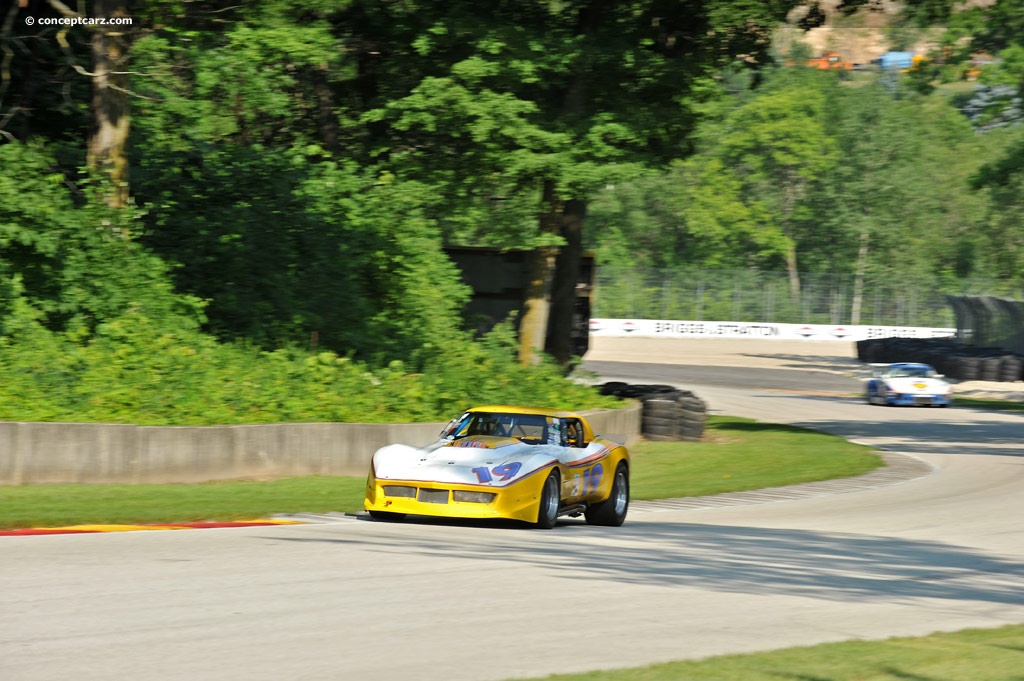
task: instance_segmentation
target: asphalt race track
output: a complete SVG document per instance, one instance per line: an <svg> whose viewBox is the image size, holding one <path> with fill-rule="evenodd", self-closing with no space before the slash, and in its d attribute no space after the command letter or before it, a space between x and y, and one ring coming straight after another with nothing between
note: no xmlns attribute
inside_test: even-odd
<svg viewBox="0 0 1024 681"><path fill-rule="evenodd" d="M333 681L365 678L480 681L539 676L859 638L872 639L1024 622L1024 450L1020 443L1024 417L962 408L925 409L869 407L844 388L854 378L843 368L820 367L835 385L813 372L758 366L757 387L736 387L735 377L702 386L662 360L660 370L605 356L601 379L680 384L706 399L712 411L817 428L904 453L921 465L919 478L791 498L781 494L767 501L685 506L635 503L623 528L597 528L569 519L551 531L453 522L376 523L359 517L308 525L167 532L0 537L0 677L6 681L207 681ZM729 366L720 359L690 360L704 366ZM750 367L731 370L752 377Z"/></svg>
<svg viewBox="0 0 1024 681"><path fill-rule="evenodd" d="M734 367L710 365L669 365L657 363L637 363L614 361L590 361L585 363L584 367L602 377L627 377L633 383L684 385L692 388L710 386L807 392L811 391L841 394L853 394L861 391L861 382L851 376L822 371L799 372L781 369L749 367L739 371Z"/></svg>

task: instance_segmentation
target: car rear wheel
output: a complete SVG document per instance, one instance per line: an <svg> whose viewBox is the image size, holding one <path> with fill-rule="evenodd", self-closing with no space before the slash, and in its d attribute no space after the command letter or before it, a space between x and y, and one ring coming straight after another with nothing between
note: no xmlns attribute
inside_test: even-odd
<svg viewBox="0 0 1024 681"><path fill-rule="evenodd" d="M559 486L559 478L558 473L553 471L545 481L542 491L538 509L538 516L535 526L541 529L551 529L556 525L557 521L560 502Z"/></svg>
<svg viewBox="0 0 1024 681"><path fill-rule="evenodd" d="M611 491L608 498L604 501L590 506L585 513L586 522L591 525L610 526L621 526L624 522L627 514L629 501L629 478L626 464L620 462L616 469Z"/></svg>
<svg viewBox="0 0 1024 681"><path fill-rule="evenodd" d="M371 510L369 513L374 520L392 522L402 521L407 515L404 513L398 513L392 512Z"/></svg>

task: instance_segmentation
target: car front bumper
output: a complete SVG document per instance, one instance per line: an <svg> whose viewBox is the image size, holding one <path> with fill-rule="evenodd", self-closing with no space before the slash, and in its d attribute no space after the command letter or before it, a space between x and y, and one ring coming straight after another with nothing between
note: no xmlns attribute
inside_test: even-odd
<svg viewBox="0 0 1024 681"><path fill-rule="evenodd" d="M456 518L485 519L502 518L536 523L543 485L552 467L545 467L507 486L501 487L453 484L424 481L385 479L378 479L372 471L367 479L364 504L365 511L377 511L401 514ZM485 503L482 495L494 495Z"/></svg>
<svg viewBox="0 0 1024 681"><path fill-rule="evenodd" d="M945 406L952 403L952 395L946 394L926 394L904 393L889 393L885 395L885 399L888 404L896 406Z"/></svg>

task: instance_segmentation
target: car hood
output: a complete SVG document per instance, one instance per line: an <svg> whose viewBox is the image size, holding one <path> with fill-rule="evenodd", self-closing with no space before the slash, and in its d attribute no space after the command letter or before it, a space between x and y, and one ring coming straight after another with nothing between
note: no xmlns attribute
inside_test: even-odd
<svg viewBox="0 0 1024 681"><path fill-rule="evenodd" d="M936 378L906 377L887 377L883 379L888 388L896 392L907 394L929 394L944 393L949 390L950 384L943 380Z"/></svg>
<svg viewBox="0 0 1024 681"><path fill-rule="evenodd" d="M555 462L561 448L554 445L536 445L526 444L516 439L486 436L476 436L455 440L442 440L422 448L397 444L380 448L373 456L374 473L378 480L430 481L453 484L485 485L491 487L507 486Z"/></svg>

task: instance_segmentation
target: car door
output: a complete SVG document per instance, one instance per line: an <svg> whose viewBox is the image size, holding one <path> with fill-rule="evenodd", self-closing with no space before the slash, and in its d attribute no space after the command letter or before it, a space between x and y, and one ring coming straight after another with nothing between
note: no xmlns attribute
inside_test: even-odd
<svg viewBox="0 0 1024 681"><path fill-rule="evenodd" d="M563 501L575 503L602 499L601 489L602 482L607 483L603 478L609 473L606 469L607 448L589 445L584 440L584 429L578 418L560 419L559 425L564 433L566 445L563 449L562 461L566 466L566 474L563 483Z"/></svg>

